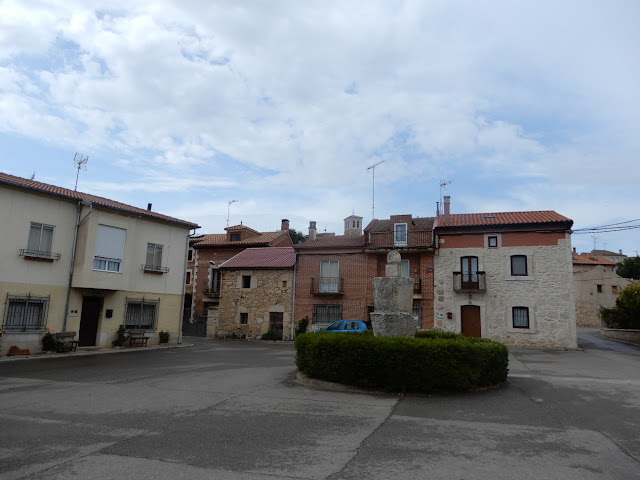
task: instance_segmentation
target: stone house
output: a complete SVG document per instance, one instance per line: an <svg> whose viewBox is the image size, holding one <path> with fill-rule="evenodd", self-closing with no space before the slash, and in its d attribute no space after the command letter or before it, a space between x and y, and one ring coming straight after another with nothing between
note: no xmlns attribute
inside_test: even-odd
<svg viewBox="0 0 640 480"><path fill-rule="evenodd" d="M451 214L449 197L444 197L444 215L437 215L435 229L437 249L434 262L435 276L435 329L460 332L466 335L493 339L511 346L529 346L573 348L577 347L570 236L571 220L553 211Z"/></svg>
<svg viewBox="0 0 640 480"><path fill-rule="evenodd" d="M410 215L391 216L389 220L373 220L362 233L362 217L353 215L346 218L344 235L317 235L315 222L311 222L308 240L304 243L296 245L295 314L296 321L305 317L309 319L311 331L323 327L336 320L343 319L356 319L368 322L373 308L373 297L372 278L385 276L386 254L395 248L401 253L403 261L403 275L416 278L413 311L416 318L416 326L423 328L433 328L433 247L432 232L433 218L415 218Z"/></svg>
<svg viewBox="0 0 640 480"><path fill-rule="evenodd" d="M266 247L246 249L220 265L221 277L221 291L217 325L215 335L225 337L230 335L245 338L259 338L270 330L277 339L293 339L293 297L295 254L292 247Z"/></svg>
<svg viewBox="0 0 640 480"><path fill-rule="evenodd" d="M169 331L171 343L179 341L188 237L191 231L199 228L197 224L153 212L150 203L147 209L131 206L105 198L44 183L0 173L0 316L3 332L1 353L5 353L13 345L33 351L40 351L43 334L48 328L52 333L75 332L80 346L110 346L120 325L130 329L148 330L149 344L158 343L160 330Z"/></svg>
<svg viewBox="0 0 640 480"><path fill-rule="evenodd" d="M190 238L185 280L185 306L184 310L185 332L192 334L215 335L221 291L221 273L219 268L221 264L248 248L267 247L291 247L292 243L288 233L289 227L289 221L283 218L280 230L269 232L259 232L241 224L225 228L226 233L201 235ZM197 331L200 326L206 327Z"/></svg>
<svg viewBox="0 0 640 480"><path fill-rule="evenodd" d="M590 254L577 254L574 249L572 254L573 272L573 290L575 299L576 317L576 326L589 327L601 327L600 307L614 308L619 292L631 282L630 280L619 276L616 272L616 263L603 257Z"/></svg>

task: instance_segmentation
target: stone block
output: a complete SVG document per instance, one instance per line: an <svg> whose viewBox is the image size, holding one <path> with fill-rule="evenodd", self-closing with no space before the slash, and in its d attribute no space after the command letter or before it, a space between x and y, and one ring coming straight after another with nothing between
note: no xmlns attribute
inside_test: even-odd
<svg viewBox="0 0 640 480"><path fill-rule="evenodd" d="M400 312L411 313L413 305L413 289L414 279L403 277L378 277L373 279L374 308L376 312Z"/></svg>
<svg viewBox="0 0 640 480"><path fill-rule="evenodd" d="M379 313L374 312L370 314L374 333L375 336L381 336L390 337L394 336L409 337L415 337L416 327L415 317L408 313L401 312Z"/></svg>

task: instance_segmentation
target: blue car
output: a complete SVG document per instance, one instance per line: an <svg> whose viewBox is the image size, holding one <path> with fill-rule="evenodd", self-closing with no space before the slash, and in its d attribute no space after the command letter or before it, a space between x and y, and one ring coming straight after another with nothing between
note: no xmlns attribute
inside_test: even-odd
<svg viewBox="0 0 640 480"><path fill-rule="evenodd" d="M332 323L328 326L322 329L329 332L362 332L368 330L367 326L364 321L354 320L340 320Z"/></svg>

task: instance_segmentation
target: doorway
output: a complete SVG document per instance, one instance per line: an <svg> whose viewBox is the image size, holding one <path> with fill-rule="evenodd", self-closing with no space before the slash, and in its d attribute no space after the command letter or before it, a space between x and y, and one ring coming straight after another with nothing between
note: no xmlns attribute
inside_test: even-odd
<svg viewBox="0 0 640 480"><path fill-rule="evenodd" d="M278 339L282 340L283 330L283 312L269 312L269 329L274 335Z"/></svg>
<svg viewBox="0 0 640 480"><path fill-rule="evenodd" d="M461 332L464 336L480 338L482 336L481 327L481 315L479 306L471 305L465 305L461 307Z"/></svg>
<svg viewBox="0 0 640 480"><path fill-rule="evenodd" d="M95 346L103 300L102 297L83 297L82 310L80 322L80 329L78 334L79 346Z"/></svg>

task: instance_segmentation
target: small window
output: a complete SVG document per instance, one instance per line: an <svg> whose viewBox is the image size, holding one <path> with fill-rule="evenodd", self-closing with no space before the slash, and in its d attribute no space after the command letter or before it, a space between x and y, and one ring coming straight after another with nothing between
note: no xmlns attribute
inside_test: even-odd
<svg viewBox="0 0 640 480"><path fill-rule="evenodd" d="M251 276L249 275L243 275L242 278L242 288L250 288L251 286Z"/></svg>
<svg viewBox="0 0 640 480"><path fill-rule="evenodd" d="M401 260L401 276L407 278L410 276L410 265L409 260Z"/></svg>
<svg viewBox="0 0 640 480"><path fill-rule="evenodd" d="M596 285L597 289L597 293L602 293L602 285Z"/></svg>
<svg viewBox="0 0 640 480"><path fill-rule="evenodd" d="M240 241L241 239L241 234L239 233L232 233L231 236L231 241Z"/></svg>
<svg viewBox="0 0 640 480"><path fill-rule="evenodd" d="M240 324L248 324L248 313L243 312L241 313L240 314Z"/></svg>
<svg viewBox="0 0 640 480"><path fill-rule="evenodd" d="M126 304L125 323L125 329L137 329L154 330L156 326L159 301L143 299L128 299Z"/></svg>
<svg viewBox="0 0 640 480"><path fill-rule="evenodd" d="M524 255L512 255L511 258L511 276L528 276L527 263L527 257Z"/></svg>
<svg viewBox="0 0 640 480"><path fill-rule="evenodd" d="M512 307L513 325L514 328L529 328L529 311L528 307Z"/></svg>
<svg viewBox="0 0 640 480"><path fill-rule="evenodd" d="M497 247L498 245L498 240L497 236L489 236L488 239L488 246L491 247Z"/></svg>
<svg viewBox="0 0 640 480"><path fill-rule="evenodd" d="M407 246L407 223L399 223L394 225L394 246Z"/></svg>
<svg viewBox="0 0 640 480"><path fill-rule="evenodd" d="M188 250L188 254L187 261L193 261L194 253L194 249L190 248Z"/></svg>
<svg viewBox="0 0 640 480"><path fill-rule="evenodd" d="M614 285L613 287L612 285L612 294L617 295L618 293L618 287Z"/></svg>
<svg viewBox="0 0 640 480"><path fill-rule="evenodd" d="M48 303L48 297L33 297L29 295L25 297L8 297L4 327L4 331L21 332L39 332L44 329Z"/></svg>
<svg viewBox="0 0 640 480"><path fill-rule="evenodd" d="M192 275L191 271L186 271L186 284L189 285L192 283Z"/></svg>
<svg viewBox="0 0 640 480"><path fill-rule="evenodd" d="M287 282L286 280L282 282L282 287L285 288L287 287Z"/></svg>
<svg viewBox="0 0 640 480"><path fill-rule="evenodd" d="M145 269L150 269L154 270L162 268L162 258L163 246L158 244L148 243L147 248L146 258Z"/></svg>
<svg viewBox="0 0 640 480"><path fill-rule="evenodd" d="M31 223L27 248L31 252L35 253L42 252L51 253L52 247L52 241L54 229L55 227L38 223Z"/></svg>
<svg viewBox="0 0 640 480"><path fill-rule="evenodd" d="M421 309L419 306L415 306L413 307L412 308L412 314L416 320L416 328L419 329L421 328Z"/></svg>

